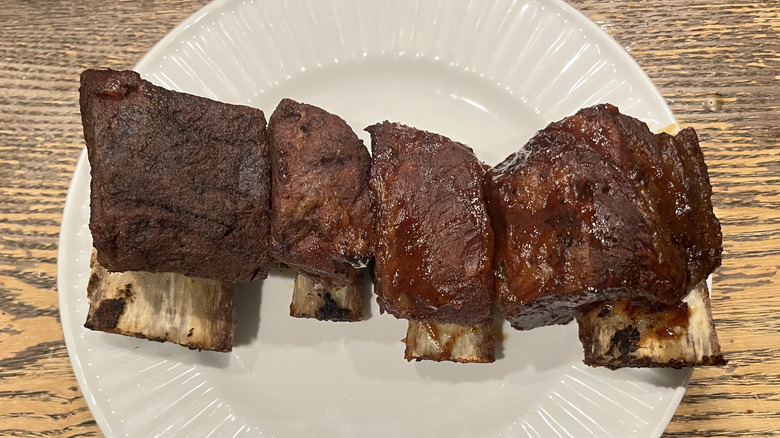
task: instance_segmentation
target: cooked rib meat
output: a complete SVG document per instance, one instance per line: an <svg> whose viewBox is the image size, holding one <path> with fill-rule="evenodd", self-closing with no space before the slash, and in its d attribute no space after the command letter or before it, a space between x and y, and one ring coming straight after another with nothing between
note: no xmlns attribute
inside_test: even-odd
<svg viewBox="0 0 780 438"><path fill-rule="evenodd" d="M350 284L356 275L355 265L366 263L370 257L369 237L374 225L368 186L370 156L362 142L344 120L317 107L283 99L268 121L271 138L272 190L271 238L273 256L282 263L292 267L323 284L342 286Z"/></svg>
<svg viewBox="0 0 780 438"><path fill-rule="evenodd" d="M270 197L270 178L266 124L262 111L248 107L231 105L164 89L141 79L137 73L129 71L87 70L81 76L80 101L84 132L91 169L91 210L90 227L100 264L110 271L139 271L180 273L188 276L230 281L248 281L266 276L270 257L268 248Z"/></svg>
<svg viewBox="0 0 780 438"><path fill-rule="evenodd" d="M486 180L487 200L497 240L494 268L496 272L498 305L515 328L523 329L568 322L573 317L575 308L587 303L637 297L673 305L680 301L695 285L704 279L720 264L721 232L710 201L711 189L706 168L695 132L689 128L676 135L652 134L643 122L620 113L612 105L597 105L554 123L536 134L523 148L489 171Z"/></svg>
<svg viewBox="0 0 780 438"><path fill-rule="evenodd" d="M493 247L493 234L484 203L482 180L486 170L469 147L442 136L394 123L385 122L365 128L371 135L373 156L370 185L377 214L375 233L375 289L380 307L399 318L468 325L487 321L491 316L493 305L493 278L491 270Z"/></svg>

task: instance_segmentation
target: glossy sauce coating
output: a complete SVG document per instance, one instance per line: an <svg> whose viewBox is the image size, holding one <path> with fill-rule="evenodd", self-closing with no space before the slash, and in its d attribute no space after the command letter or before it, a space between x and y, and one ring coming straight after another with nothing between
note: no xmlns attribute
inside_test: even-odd
<svg viewBox="0 0 780 438"><path fill-rule="evenodd" d="M489 171L486 180L487 198L497 242L494 266L499 307L515 328L524 329L569 322L578 306L593 302L639 296L673 305L720 264L721 240L720 226L712 211L710 182L696 136L692 129L683 130L676 136L652 134L644 123L619 113L611 104L582 109L575 115L554 123L536 134L523 148Z"/></svg>
<svg viewBox="0 0 780 438"><path fill-rule="evenodd" d="M445 137L394 123L385 122L365 128L371 135L373 156L370 185L377 216L374 251L375 261L375 288L381 308L397 317L465 325L486 321L491 315L493 307L493 279L491 268L493 249L493 233L485 206L482 183L485 170L470 148Z"/></svg>

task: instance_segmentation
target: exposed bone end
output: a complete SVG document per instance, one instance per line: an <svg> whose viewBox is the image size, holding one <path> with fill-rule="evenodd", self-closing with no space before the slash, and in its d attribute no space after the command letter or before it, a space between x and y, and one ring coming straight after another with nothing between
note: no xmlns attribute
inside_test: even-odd
<svg viewBox="0 0 780 438"><path fill-rule="evenodd" d="M184 276L180 274L131 271L125 272L108 272L98 262L94 250L90 261L91 273L87 289L90 306L85 325L88 329L136 337L162 342L172 342L193 349L228 352L232 350L236 322L235 307L235 286L231 283Z"/></svg>
<svg viewBox="0 0 780 438"><path fill-rule="evenodd" d="M705 280L699 284L676 306L648 303L635 300L624 300L601 303L577 318L579 325L579 336L585 351L585 363L592 366L603 366L613 369L625 367L665 367L678 368L705 365L724 365L727 361L723 358L711 314L709 295Z"/></svg>
<svg viewBox="0 0 780 438"><path fill-rule="evenodd" d="M442 324L429 321L421 321L409 320L407 335L404 341L406 345L405 356L407 361L416 360L449 361L465 363L491 363L495 361L495 349L492 320L488 322L466 326L451 324Z"/></svg>
<svg viewBox="0 0 780 438"><path fill-rule="evenodd" d="M292 301L290 307L290 315L294 317L307 318L312 318L323 321L353 322L362 320L363 296L362 292L363 280L361 275L356 276L353 282L343 287L331 287L317 282L305 275L298 272L295 281Z"/></svg>

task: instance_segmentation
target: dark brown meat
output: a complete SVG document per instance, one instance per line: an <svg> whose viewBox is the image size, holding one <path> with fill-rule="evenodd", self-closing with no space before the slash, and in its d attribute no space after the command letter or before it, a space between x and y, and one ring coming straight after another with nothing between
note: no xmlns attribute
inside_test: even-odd
<svg viewBox="0 0 780 438"><path fill-rule="evenodd" d="M515 328L522 329L567 322L572 318L576 307L587 303L639 296L669 304L675 304L720 264L721 232L710 201L711 189L705 163L694 131L689 128L674 136L652 134L644 123L619 113L612 105L598 105L581 111L540 131L523 148L489 171L486 180L487 198L497 242L494 266L499 307Z"/></svg>
<svg viewBox="0 0 780 438"><path fill-rule="evenodd" d="M129 71L87 70L81 76L80 101L84 132L91 169L91 210L90 227L100 264L111 271L142 271L179 273L189 276L231 281L248 281L266 276L270 257L269 250L270 172L265 118L262 111L248 107L231 105L164 89L141 79L137 73Z"/></svg>
<svg viewBox="0 0 780 438"><path fill-rule="evenodd" d="M491 316L493 307L493 282L491 270L493 247L493 234L484 202L482 183L485 170L470 148L445 137L397 124L385 122L365 128L371 134L373 158L370 185L377 214L375 234L375 288L381 308L400 318L466 325L487 321Z"/></svg>
<svg viewBox="0 0 780 438"><path fill-rule="evenodd" d="M317 107L284 98L270 118L272 178L272 217L271 224L272 254L276 259L325 284L343 286L356 276L355 264L367 262L370 257L369 237L374 225L368 186L370 155L362 142L344 120Z"/></svg>

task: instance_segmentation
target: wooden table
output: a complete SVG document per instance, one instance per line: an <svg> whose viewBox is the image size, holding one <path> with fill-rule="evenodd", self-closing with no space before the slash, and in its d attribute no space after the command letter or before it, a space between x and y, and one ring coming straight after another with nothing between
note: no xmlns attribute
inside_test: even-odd
<svg viewBox="0 0 780 438"><path fill-rule="evenodd" d="M631 1L573 0L573 4L619 41L642 66L660 90L682 126L693 126L699 133L714 188L714 206L722 223L724 239L723 266L714 274L713 311L728 367L695 369L688 391L666 431L667 436L779 436L780 422L780 142L780 6L777 0L754 2L727 0L665 0ZM93 436L101 434L80 392L69 361L60 324L56 283L57 249L61 216L70 179L83 144L77 100L78 74L88 67L132 68L159 39L206 2L202 1L105 2L94 0L55 2L10 0L0 6L0 436ZM712 102L723 102L718 111Z"/></svg>

